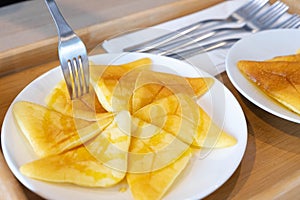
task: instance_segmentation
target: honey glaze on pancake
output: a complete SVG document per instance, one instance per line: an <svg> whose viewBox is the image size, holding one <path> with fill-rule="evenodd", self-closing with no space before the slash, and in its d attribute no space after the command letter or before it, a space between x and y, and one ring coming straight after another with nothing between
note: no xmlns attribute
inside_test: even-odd
<svg viewBox="0 0 300 200"><path fill-rule="evenodd" d="M238 64L239 69L244 73L248 79L254 83L263 91L268 95L276 100L291 110L299 114L300 114L300 77L300 62L273 61L239 61Z"/></svg>

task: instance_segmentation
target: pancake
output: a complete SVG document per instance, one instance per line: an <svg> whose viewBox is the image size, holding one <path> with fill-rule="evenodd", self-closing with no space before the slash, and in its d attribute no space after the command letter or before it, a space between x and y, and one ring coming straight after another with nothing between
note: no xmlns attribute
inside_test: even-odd
<svg viewBox="0 0 300 200"><path fill-rule="evenodd" d="M267 61L280 61L295 62L300 62L300 54L290 54L292 55L278 56L277 56Z"/></svg>
<svg viewBox="0 0 300 200"><path fill-rule="evenodd" d="M128 105L125 100L125 105L119 105L118 99L123 102L124 97L126 101L126 99L130 99L132 88L133 81L129 82L128 83L128 79L133 80L135 79L140 69L150 68L152 61L148 58L145 58L121 65L90 65L91 77L91 82L93 86L100 103L108 112L112 112L127 109ZM121 79L126 80L121 83ZM129 71L132 73L128 75ZM119 90L116 93L115 90ZM118 108L114 108L115 105Z"/></svg>
<svg viewBox="0 0 300 200"><path fill-rule="evenodd" d="M100 161L95 158L86 148L86 147L82 145L76 148L75 148L63 153L42 158L26 164L21 166L20 169L21 173L29 177L40 180L58 183L70 183L82 186L89 187L108 187L116 184L120 182L124 178L126 174L125 172L116 170L106 166Z"/></svg>
<svg viewBox="0 0 300 200"><path fill-rule="evenodd" d="M189 147L189 145L184 143L179 139L170 133L167 132L161 128L152 124L146 122L138 118L132 117L132 136L130 148L129 161L129 172L138 173L144 172L148 172L158 170L168 165L178 159Z"/></svg>
<svg viewBox="0 0 300 200"><path fill-rule="evenodd" d="M17 124L21 131L25 136L38 156L41 157L57 154L78 146L92 138L98 134L112 122L113 118L111 113L107 113L103 114L99 121L93 122L80 119L75 119L71 117L50 109L46 107L29 102L21 101L14 104L13 109L13 114Z"/></svg>
<svg viewBox="0 0 300 200"><path fill-rule="evenodd" d="M275 61L271 62L265 61L239 61L237 65L240 70L245 76L245 77L263 91L269 96L278 102L296 113L300 114L300 62Z"/></svg>
<svg viewBox="0 0 300 200"><path fill-rule="evenodd" d="M131 101L131 112L134 113L139 109L151 103L156 100L172 95L179 93L186 94L193 98L197 98L204 94L210 88L214 81L212 78L207 78L197 77L199 78L182 77L177 75L146 70L139 75L136 81L135 89Z"/></svg>
<svg viewBox="0 0 300 200"><path fill-rule="evenodd" d="M220 148L232 146L236 144L237 142L235 138L226 132L214 122L212 120L206 112L202 108L186 95L172 95L170 96L153 102L153 103L146 106L136 112L134 116L149 123L157 126L172 134L179 139L188 144L198 148Z"/></svg>
<svg viewBox="0 0 300 200"><path fill-rule="evenodd" d="M145 200L157 200L162 198L170 188L179 175L181 174L186 167L192 155L191 149L189 147L179 158L169 165L161 169L155 171L144 173L127 173L126 178L134 199Z"/></svg>
<svg viewBox="0 0 300 200"><path fill-rule="evenodd" d="M133 125L132 128L132 137L129 152L129 160L128 162L129 170L126 176L127 181L134 199L141 199L150 200L161 199L172 185L178 176L182 173L189 161L192 155L191 148L187 145L183 143L171 134L158 127L141 120L138 118L132 118Z"/></svg>
<svg viewBox="0 0 300 200"><path fill-rule="evenodd" d="M109 125L98 135L90 141L85 144L85 145L88 150L96 159L100 161L106 166L113 169L126 173L127 171L128 154L129 148L131 141L131 117L128 111L122 111L115 115L113 122Z"/></svg>
<svg viewBox="0 0 300 200"><path fill-rule="evenodd" d="M93 121L97 120L97 117L99 113L105 113L106 111L102 106L98 100L96 96L92 87L90 87L90 93L78 99L72 100L70 98L65 81L60 81L46 98L46 104L48 108L58 111L65 115L77 118L85 119L86 120Z"/></svg>

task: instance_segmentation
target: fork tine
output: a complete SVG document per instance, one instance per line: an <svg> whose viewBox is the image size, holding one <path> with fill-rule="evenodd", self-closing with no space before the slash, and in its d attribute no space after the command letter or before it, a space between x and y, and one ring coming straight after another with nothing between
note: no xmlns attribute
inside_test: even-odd
<svg viewBox="0 0 300 200"><path fill-rule="evenodd" d="M203 20L187 26L179 29L175 31L147 41L128 47L123 49L123 51L128 52L142 52L149 51L160 46L177 39L184 35L188 34L198 29L203 25L206 23L217 22L223 21L224 22L230 18L234 16L235 20L239 20L242 19L243 21L255 14L254 13L256 10L257 12L269 1L267 0L251 0L236 10L226 19L211 19ZM252 15L248 16L248 13Z"/></svg>
<svg viewBox="0 0 300 200"><path fill-rule="evenodd" d="M295 14L294 16L295 16L294 20L288 25L285 27L289 28L293 28L297 27L300 22L300 17L299 16Z"/></svg>
<svg viewBox="0 0 300 200"><path fill-rule="evenodd" d="M292 23L285 28L299 28L300 24L300 18L299 18Z"/></svg>
<svg viewBox="0 0 300 200"><path fill-rule="evenodd" d="M78 73L76 67L77 69L76 64L76 58L72 58L72 60L68 60L68 65L70 73L70 78L72 82L71 85L72 83L72 93L70 95L72 100L75 96L77 98L79 94L78 93L78 79L77 77Z"/></svg>
<svg viewBox="0 0 300 200"><path fill-rule="evenodd" d="M272 24L273 24L288 10L288 6L285 4L279 1L277 1L269 7L267 8L257 16L255 17L253 21L252 21L254 25L262 27L259 29L263 29L270 28Z"/></svg>
<svg viewBox="0 0 300 200"><path fill-rule="evenodd" d="M277 25L271 28L276 28L274 29L281 28L291 28L298 22L299 22L300 19L298 15L297 14L293 14L293 15L289 17L289 18Z"/></svg>
<svg viewBox="0 0 300 200"><path fill-rule="evenodd" d="M70 78L69 79L70 82L69 83L72 87L71 86L69 90L71 98L72 99L77 98L83 95L89 91L89 81L87 76L89 73L89 72L88 68L84 67L86 65L86 61L81 57L83 56L78 56L77 58L75 57L68 61L68 65L69 71L68 73Z"/></svg>
<svg viewBox="0 0 300 200"><path fill-rule="evenodd" d="M271 24L278 20L288 9L288 6L285 4L281 2L278 1L272 5L264 17L261 18L262 23L267 24Z"/></svg>
<svg viewBox="0 0 300 200"><path fill-rule="evenodd" d="M268 1L269 0L254 0L249 2L239 10L238 9L238 13L244 13L244 15L246 15L250 17L254 15L256 13L261 10Z"/></svg>
<svg viewBox="0 0 300 200"><path fill-rule="evenodd" d="M83 93L82 72L80 65L79 57L77 58L73 58L73 62L75 66L75 70L76 78L75 76L76 80L78 86L79 85L75 94L76 94L76 99L78 96L82 96Z"/></svg>
<svg viewBox="0 0 300 200"><path fill-rule="evenodd" d="M276 10L279 5L280 7L281 2L277 1L275 3L268 7L260 13L255 17L256 19L263 20L267 17L272 14L272 11L273 13L275 9Z"/></svg>
<svg viewBox="0 0 300 200"><path fill-rule="evenodd" d="M72 99L73 95L73 87L72 85L73 81L71 80L72 74L72 73L69 69L69 67L68 68L66 67L61 67L63 66L70 66L68 65L69 61L65 60L61 60L60 58L61 68L61 69L63 73L63 74L67 87L69 94Z"/></svg>
<svg viewBox="0 0 300 200"><path fill-rule="evenodd" d="M83 81L82 86L83 84L83 93L88 93L89 91L89 67L84 67L86 66L90 65L89 64L88 58L84 56L79 56L80 65L79 65L81 69L81 77Z"/></svg>
<svg viewBox="0 0 300 200"><path fill-rule="evenodd" d="M76 69L77 75L79 86L77 94L78 92L80 97L83 93L83 87L82 83L83 85L82 74L83 76L82 72L81 63L79 62L81 62L79 58L81 57L76 58L78 59L74 59L74 64L76 64Z"/></svg>
<svg viewBox="0 0 300 200"><path fill-rule="evenodd" d="M255 7L257 6L255 5L261 1L259 0L254 0L250 1L240 8L239 11L239 12L243 13L241 12L247 12L251 10Z"/></svg>

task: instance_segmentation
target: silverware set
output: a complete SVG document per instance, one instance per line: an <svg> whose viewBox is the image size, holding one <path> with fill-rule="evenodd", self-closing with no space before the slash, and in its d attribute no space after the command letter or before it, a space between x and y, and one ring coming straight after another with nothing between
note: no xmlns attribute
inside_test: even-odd
<svg viewBox="0 0 300 200"><path fill-rule="evenodd" d="M224 19L211 19L200 21L191 25L178 29L178 30L162 36L124 49L125 52L144 52L173 57L180 59L184 59L194 55L220 48L227 48L243 37L250 34L267 29L290 28L300 28L300 17L295 14L283 19L284 15L288 11L288 6L282 2L278 1L270 5L267 0L251 0L240 8L235 11L228 17ZM54 21L56 25L59 37L58 53L62 71L66 82L71 99L75 99L88 93L89 91L89 66L86 48L84 44L67 23L60 12L54 0L45 0Z"/></svg>
<svg viewBox="0 0 300 200"><path fill-rule="evenodd" d="M283 28L288 29L300 27L300 16L295 14L288 17L283 15L287 12L289 7L281 1L278 1L270 5L267 0L251 0L240 8L235 11L228 17L224 19L210 19L198 22L165 35L124 49L125 52L145 52L150 53L183 59L205 52L220 48L227 48L243 37L256 32L269 29L276 29Z"/></svg>

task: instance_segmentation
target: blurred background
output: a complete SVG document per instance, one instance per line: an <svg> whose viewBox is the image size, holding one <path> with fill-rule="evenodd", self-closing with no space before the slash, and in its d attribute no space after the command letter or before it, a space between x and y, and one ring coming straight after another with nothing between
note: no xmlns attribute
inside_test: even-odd
<svg viewBox="0 0 300 200"><path fill-rule="evenodd" d="M0 2L0 7L6 6L11 4L18 3L23 1L27 1L25 0L4 0Z"/></svg>

